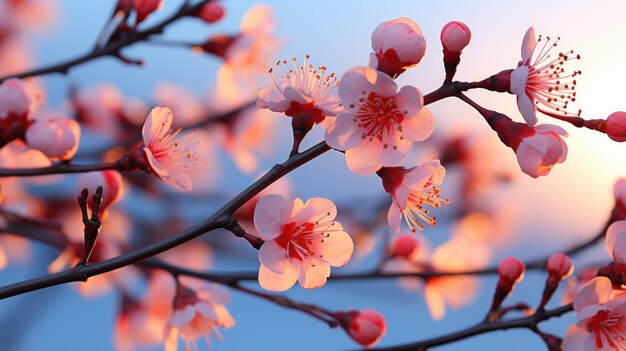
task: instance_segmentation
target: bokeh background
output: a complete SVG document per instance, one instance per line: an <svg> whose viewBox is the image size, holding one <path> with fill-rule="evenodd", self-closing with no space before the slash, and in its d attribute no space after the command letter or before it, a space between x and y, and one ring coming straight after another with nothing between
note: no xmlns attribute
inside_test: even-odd
<svg viewBox="0 0 626 351"><path fill-rule="evenodd" d="M626 54L626 4L622 1L528 1L524 2L472 1L419 2L411 1L302 1L266 1L274 10L278 23L277 34L285 41L277 59L311 55L313 64L324 65L338 74L355 65L366 65L370 50L370 33L380 22L405 16L419 24L427 40L428 54L420 65L399 77L399 85L412 84L425 93L436 89L444 79L439 31L446 22L460 19L472 29L472 41L463 54L456 79L468 81L480 80L503 69L514 68L519 60L521 39L530 25L539 33L561 37L560 48L574 48L583 58L577 63L583 72L578 84L578 105L587 118L605 118L612 112L626 109L622 87L626 79L624 65ZM499 158L486 161L501 164L512 172L515 180L494 195L499 210L511 214L510 231L505 239L494 237L491 264L510 254L527 260L544 256L591 237L601 228L613 204L612 187L615 180L626 175L626 144L617 144L600 134L561 124L570 132L568 161L555 167L549 176L534 180L520 172L511 151L494 143ZM117 311L118 297L113 293L95 298L83 298L72 285L56 287L0 302L0 338L3 350L113 350L112 327ZM123 51L127 56L144 59L143 67L127 66L112 58L102 58L73 69L68 75L49 75L42 78L49 106L62 106L72 86L87 87L104 82L114 83L124 94L150 101L156 84L166 81L185 86L207 105L220 60L211 56L191 54L191 50L140 43ZM462 310L448 310L444 319L436 322L429 317L422 294L403 290L392 280L330 282L321 290L292 289L286 294L302 301L316 303L331 309L374 308L386 314L389 332L379 345L387 346L431 337L466 327L478 321L488 308L496 280L489 276L481 280L481 289L475 302ZM353 349L357 346L340 330L333 330L305 315L233 291L233 300L228 307L238 324L224 333L225 342L214 342L214 350L246 350L254 347L265 350L322 350ZM55 1L55 20L43 29L28 34L34 66L52 63L80 54L92 47L114 4L113 0L73 1ZM321 196L362 212L382 198L383 193L378 176L355 176L348 171L342 154L329 152L289 175L293 195L305 198ZM289 120L278 116L276 139L266 141L274 145L274 155L263 159L257 173L243 176L225 154L218 151L218 162L208 170L216 174L219 193L228 194L242 190L264 169L284 160L290 147ZM183 20L168 28L164 38L196 42L218 33L234 33L244 12L257 2L249 1L224 1L226 18L212 27L195 20ZM431 105L436 121L436 133L442 135L469 130L495 140L496 136L471 108L451 98ZM526 330L512 330L484 335L441 347L437 350L545 350L544 342ZM44 274L47 265L56 257L55 251L35 243L29 260L0 271L0 283L4 284ZM518 118L514 96L473 90L467 94L484 106ZM536 305L546 275L530 271L508 302L521 301ZM256 252L249 250L233 259L214 251L213 267L220 271L257 269ZM451 228L443 209L437 213L443 218L442 224L418 234L436 243L449 239ZM572 313L545 323L544 330L561 336L574 320ZM575 259L578 265L609 259L600 245ZM165 0L164 9L150 17L145 26L158 22L178 7L179 1ZM220 202L180 201L194 207L193 215L209 214ZM33 191L52 192L70 188L65 184L36 186ZM374 263L375 255L343 271L357 271ZM320 141L323 135L318 129L305 139L305 147ZM143 207L144 216L159 216L159 205ZM456 185L452 176L443 187L453 193ZM224 234L207 234L221 236L233 245L246 246ZM124 202L132 214L141 204ZM424 155L416 151L413 161ZM548 306L556 307L557 297ZM544 118L544 122L559 124Z"/></svg>

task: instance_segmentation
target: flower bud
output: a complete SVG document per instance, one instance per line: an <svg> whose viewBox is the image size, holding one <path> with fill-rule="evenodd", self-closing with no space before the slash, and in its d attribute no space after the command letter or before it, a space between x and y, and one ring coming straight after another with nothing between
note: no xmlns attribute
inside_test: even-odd
<svg viewBox="0 0 626 351"><path fill-rule="evenodd" d="M109 207L118 201L124 195L124 188L121 174L119 172L112 170L107 170L101 171L83 173L78 176L78 190L79 192L86 188L93 192L99 186L103 187L102 197L102 201L100 205L100 212L104 212ZM92 198L88 198L88 207L93 208Z"/></svg>
<svg viewBox="0 0 626 351"><path fill-rule="evenodd" d="M370 55L370 67L386 73L392 77L394 77L402 73L407 69L418 64L424 57L426 50L426 42L419 26L414 22L407 18L399 18L394 20L383 22L373 31L371 38L372 48L375 52Z"/></svg>
<svg viewBox="0 0 626 351"><path fill-rule="evenodd" d="M53 161L60 160L69 160L74 156L78 149L80 138L80 126L75 120L66 118L51 118L36 120L30 125L25 134L25 138L27 143L30 147L41 151Z"/></svg>
<svg viewBox="0 0 626 351"><path fill-rule="evenodd" d="M200 18L207 23L211 24L216 22L223 18L225 11L223 6L220 1L214 0L208 2L204 5L201 8L195 15Z"/></svg>
<svg viewBox="0 0 626 351"><path fill-rule="evenodd" d="M409 259L412 254L417 250L419 250L419 243L417 239L414 235L408 234L403 234L405 235L394 236L391 240L388 247L389 256L393 258L402 258Z"/></svg>
<svg viewBox="0 0 626 351"><path fill-rule="evenodd" d="M132 8L136 11L137 15L136 23L141 23L149 15L153 12L161 8L163 3L162 0L132 0Z"/></svg>
<svg viewBox="0 0 626 351"><path fill-rule="evenodd" d="M461 22L456 21L452 21L447 23L442 29L440 36L441 42L445 50L452 53L459 53L469 44L471 37L471 32L467 25Z"/></svg>
<svg viewBox="0 0 626 351"><path fill-rule="evenodd" d="M615 112L608 116L606 123L606 132L610 139L618 142L622 142L626 141L626 112Z"/></svg>
<svg viewBox="0 0 626 351"><path fill-rule="evenodd" d="M525 271L525 266L523 262L517 258L512 256L508 257L501 261L498 267L498 273L501 280L514 284L518 282L523 278Z"/></svg>
<svg viewBox="0 0 626 351"><path fill-rule="evenodd" d="M547 270L550 276L553 277L559 281L565 279L571 275L574 269L574 265L571 259L567 255L560 253L556 253L549 258L547 262Z"/></svg>
<svg viewBox="0 0 626 351"><path fill-rule="evenodd" d="M352 311L345 314L342 321L342 326L353 340L365 347L375 346L386 333L386 322L384 316L376 310L368 309L357 311Z"/></svg>

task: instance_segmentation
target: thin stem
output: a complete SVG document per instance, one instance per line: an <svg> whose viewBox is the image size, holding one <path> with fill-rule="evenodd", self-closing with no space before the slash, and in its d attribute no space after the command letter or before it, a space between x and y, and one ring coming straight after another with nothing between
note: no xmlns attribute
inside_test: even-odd
<svg viewBox="0 0 626 351"><path fill-rule="evenodd" d="M103 56L113 56L120 57L120 50L135 43L146 40L153 35L162 33L165 28L170 24L186 16L194 15L205 3L213 0L203 0L194 5L183 4L179 10L171 16L160 23L152 27L142 31L132 33L125 37L115 41L111 42L100 48L95 48L87 53L72 59L59 63L20 73L8 75L0 78L0 82L10 78L24 78L54 73L67 73L71 68Z"/></svg>
<svg viewBox="0 0 626 351"><path fill-rule="evenodd" d="M39 176L55 174L60 174L81 173L94 171L111 170L116 170L121 171L124 169L118 160L113 162L107 162L96 164L73 164L66 162L59 163L48 167L32 168L0 168L0 177L24 176Z"/></svg>

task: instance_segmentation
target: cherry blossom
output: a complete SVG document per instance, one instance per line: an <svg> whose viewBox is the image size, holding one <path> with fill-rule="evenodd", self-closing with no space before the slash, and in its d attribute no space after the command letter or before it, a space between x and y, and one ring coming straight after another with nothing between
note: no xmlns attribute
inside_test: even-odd
<svg viewBox="0 0 626 351"><path fill-rule="evenodd" d="M580 55L575 55L573 50L565 53L560 52L557 56L551 57L550 51L556 47L559 40L551 41L550 37L536 39L534 28L530 27L526 33L522 42L521 53L522 58L517 67L510 75L510 91L517 96L517 102L519 110L529 126L534 126L537 122L536 111L542 112L547 115L572 115L567 111L569 103L576 100L575 87L577 83L576 77L581 74L581 70L574 70L570 72L565 71L566 65L569 61L580 59ZM543 45L538 45L543 41Z"/></svg>
<svg viewBox="0 0 626 351"><path fill-rule="evenodd" d="M260 200L255 208L254 221L259 235L265 242L259 251L259 259L261 263L259 274L259 283L265 289L275 291L284 291L292 287L297 279L303 288L318 288L324 285L330 274L330 266L338 267L347 264L353 252L353 243L351 238L343 229L339 222L334 221L337 214L336 206L329 200L322 198L312 198L305 203L299 198L289 201L279 195L268 195Z"/></svg>
<svg viewBox="0 0 626 351"><path fill-rule="evenodd" d="M435 208L445 205L450 200L441 198L441 190L436 186L441 184L446 173L438 159L409 169L399 167L383 168L380 172L385 190L391 195L392 203L388 212L388 223L395 232L399 232L401 227L401 219L403 218L414 233L416 229L423 230L425 223L433 227L436 223L436 218L430 214L430 210L423 208L425 204Z"/></svg>
<svg viewBox="0 0 626 351"><path fill-rule="evenodd" d="M618 142L622 142L626 141L626 112L617 111L608 116L605 127L607 135L613 140Z"/></svg>
<svg viewBox="0 0 626 351"><path fill-rule="evenodd" d="M607 252L612 258L616 265L616 270L626 274L626 220L620 220L622 221L617 221L611 224L607 230L605 243Z"/></svg>
<svg viewBox="0 0 626 351"><path fill-rule="evenodd" d="M429 110L423 107L423 97L420 91L411 86L405 86L397 92L397 85L388 75L370 68L359 66L348 70L341 78L339 88L339 97L346 112L340 113L335 122L326 129L325 140L331 147L346 151L346 159L349 170L357 174L370 174L385 166L396 166L406 159L414 142L424 140L430 136L434 127L432 115Z"/></svg>
<svg viewBox="0 0 626 351"><path fill-rule="evenodd" d="M364 310L352 311L345 314L342 319L342 325L353 340L367 348L376 345L386 333L387 327L386 321L383 315L378 311L371 309L362 309Z"/></svg>
<svg viewBox="0 0 626 351"><path fill-rule="evenodd" d="M538 126L534 127L534 134L522 138L518 146L515 150L518 162L523 172L535 178L549 174L553 166L558 163L563 163L567 156L568 149L566 144L560 136L568 136L568 133L560 127L553 125L543 124Z"/></svg>
<svg viewBox="0 0 626 351"><path fill-rule="evenodd" d="M593 350L604 351L617 351L626 349L626 340L624 336L626 332L626 296L611 297L613 290L611 281L605 277L596 277L586 284L574 299L573 306L578 316L578 320L576 324L569 327L563 342L563 351Z"/></svg>
<svg viewBox="0 0 626 351"><path fill-rule="evenodd" d="M468 26L461 22L455 21L451 21L446 24L442 29L440 36L441 43L446 51L453 53L459 53L469 44L471 37L471 32Z"/></svg>
<svg viewBox="0 0 626 351"><path fill-rule="evenodd" d="M160 179L168 183L177 185L186 190L191 190L192 186L191 180L189 174L193 169L200 166L200 160L192 153L200 141L196 139L193 133L182 136L178 136L182 130L170 131L171 126L173 122L173 114L169 108L159 107L155 107L149 114L143 127L142 133L144 144L142 149L145 153L147 164L139 165L142 169L153 173Z"/></svg>
<svg viewBox="0 0 626 351"><path fill-rule="evenodd" d="M41 151L53 161L64 160L69 160L75 155L78 150L81 130L79 125L75 120L67 118L63 116L48 115L32 122L26 131L25 135L25 139L28 145L33 148Z"/></svg>
<svg viewBox="0 0 626 351"><path fill-rule="evenodd" d="M376 27L371 36L371 42L374 52L370 54L370 58L369 67L373 68L386 73L393 77L395 77L402 73L407 69L416 65L421 62L426 52L426 42L421 30L417 24L408 18L404 17L384 22Z"/></svg>
<svg viewBox="0 0 626 351"><path fill-rule="evenodd" d="M173 127L177 127L184 128L190 125L200 122L205 116L203 107L201 101L189 90L181 86L168 82L161 82L155 87L153 96L155 105L166 107L171 109L176 118L173 122Z"/></svg>
<svg viewBox="0 0 626 351"><path fill-rule="evenodd" d="M187 350L193 349L197 349L196 343L197 339L204 337L210 347L210 337L214 335L218 340L222 341L222 336L218 327L226 329L236 325L234 320L224 305L230 301L230 296L227 291L215 284L206 285L203 289L197 291L190 288L179 283L177 287L176 294L174 298L174 310L165 330L166 339L165 348L166 351L176 351L178 348L179 338L183 341Z"/></svg>
<svg viewBox="0 0 626 351"><path fill-rule="evenodd" d="M314 124L322 122L326 116L337 116L341 109L335 89L338 82L333 73L326 75L326 67L322 66L315 68L308 63L309 55L306 55L303 65L298 67L294 57L292 67L288 67L287 61L277 61L276 66L276 71L273 67L269 70L275 87L263 89L259 94L259 98L256 103L258 107L268 109L275 112L283 113L287 116L293 117L292 124L294 130L300 130L305 134L312 128ZM278 77L273 73L280 70L280 74ZM288 73L281 66L287 66Z"/></svg>

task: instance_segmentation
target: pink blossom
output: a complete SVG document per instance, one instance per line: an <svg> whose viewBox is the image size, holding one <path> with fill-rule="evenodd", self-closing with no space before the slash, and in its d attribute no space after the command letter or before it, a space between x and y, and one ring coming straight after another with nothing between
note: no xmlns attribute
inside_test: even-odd
<svg viewBox="0 0 626 351"><path fill-rule="evenodd" d="M211 24L216 22L222 19L225 12L224 7L221 2L222 1L214 0L210 1L203 5L196 15L196 16L200 18L207 23Z"/></svg>
<svg viewBox="0 0 626 351"><path fill-rule="evenodd" d="M330 274L330 266L338 267L347 264L353 252L353 243L351 238L343 229L339 222L333 221L337 213L335 205L329 200L322 198L313 198L304 203L300 198L290 201L278 195L268 195L260 200L255 208L254 221L259 235L265 242L259 251L259 259L261 263L259 274L259 283L265 289L275 291L285 291L294 285L297 279L303 288L318 288L324 285Z"/></svg>
<svg viewBox="0 0 626 351"><path fill-rule="evenodd" d="M345 316L345 321L343 321L344 327L352 339L364 347L372 347L378 343L386 333L387 327L386 321L383 315L378 311L371 309L363 309L363 310L348 312Z"/></svg>
<svg viewBox="0 0 626 351"><path fill-rule="evenodd" d="M517 96L518 108L528 125L533 126L537 123L536 111L549 115L572 115L567 112L568 104L576 100L575 87L577 83L576 78L582 71L565 72L565 64L573 59L580 59L580 55L574 55L573 51L558 54L558 56L551 57L550 52L557 44L559 39L551 43L550 37L545 37L545 43L538 48L537 44L544 40L541 36L536 41L534 28L530 27L524 37L521 49L522 58L517 67L510 75L510 91Z"/></svg>
<svg viewBox="0 0 626 351"><path fill-rule="evenodd" d="M148 116L142 130L144 145L143 150L147 158L149 165L149 170L166 183L175 184L188 191L192 188L191 180L188 173L200 165L200 160L192 153L194 149L200 141L195 139L194 134L190 134L183 136L179 136L180 129L170 133L170 129L173 122L173 115L170 108L154 107Z"/></svg>
<svg viewBox="0 0 626 351"><path fill-rule="evenodd" d="M584 286L574 299L573 306L578 316L577 323L569 327L563 342L563 351L595 350L602 351L617 351L626 349L626 340L624 336L626 332L626 296L611 297L613 291L611 281L605 277L596 277Z"/></svg>
<svg viewBox="0 0 626 351"><path fill-rule="evenodd" d="M535 178L549 174L553 166L558 163L563 163L567 156L568 148L561 136L568 136L568 134L563 128L553 125L547 124L543 124L532 128L519 137L517 146L513 145L521 170L525 173Z"/></svg>
<svg viewBox="0 0 626 351"><path fill-rule="evenodd" d="M79 192L86 188L91 192L95 192L95 190L98 186L102 186L103 190L102 195L102 201L100 205L100 212L105 213L107 209L121 199L124 193L124 186L121 174L117 171L111 170L106 170L104 171L100 171L83 173L78 176L78 190ZM90 209L93 205L92 204L93 200L90 197L89 203Z"/></svg>
<svg viewBox="0 0 626 351"><path fill-rule="evenodd" d="M471 32L467 25L461 22L455 21L451 21L446 24L442 29L440 36L441 43L446 51L453 53L459 53L469 44L471 37Z"/></svg>
<svg viewBox="0 0 626 351"><path fill-rule="evenodd" d="M551 255L547 262L547 269L550 276L560 281L561 280L565 279L571 275L574 269L574 264L572 260L566 255L561 253L558 253Z"/></svg>
<svg viewBox="0 0 626 351"><path fill-rule="evenodd" d="M420 91L411 86L405 86L397 92L397 85L388 75L370 68L359 66L348 70L341 78L339 88L339 97L346 111L337 117L335 122L326 129L325 140L331 147L346 151L346 159L349 170L357 174L370 174L385 166L396 166L406 159L415 141L422 141L431 135L434 126L432 116L429 110L423 107L423 97Z"/></svg>
<svg viewBox="0 0 626 351"><path fill-rule="evenodd" d="M387 252L391 258L398 258L409 259L415 255L419 253L420 248L420 244L415 235L409 234L402 235L396 235L391 238L387 247Z"/></svg>
<svg viewBox="0 0 626 351"><path fill-rule="evenodd" d="M20 140L15 140L0 149L0 167L5 168L31 168L46 167L51 165L50 159L41 151L28 147L25 143Z"/></svg>
<svg viewBox="0 0 626 351"><path fill-rule="evenodd" d="M81 130L79 125L75 120L61 117L57 118L51 116L35 120L26 130L25 139L28 145L33 148L41 151L54 161L59 160L70 160L76 153L79 146Z"/></svg>
<svg viewBox="0 0 626 351"><path fill-rule="evenodd" d="M287 65L287 61L277 61L276 69L281 71L278 77L274 75L274 68L270 68L270 72L275 87L263 89L259 94L259 98L256 103L258 107L281 113L291 117L305 117L311 120L311 126L322 121L327 116L337 116L341 108L335 89L338 83L333 73L326 75L326 67L322 66L315 68L308 63L309 55L306 55L303 65L298 68L295 57L293 61L293 67L287 67L288 73L281 66Z"/></svg>
<svg viewBox="0 0 626 351"><path fill-rule="evenodd" d="M163 0L132 0L132 6L136 13L137 14L136 23L142 22L148 16L153 12L161 8L163 4Z"/></svg>
<svg viewBox="0 0 626 351"><path fill-rule="evenodd" d="M196 343L197 339L204 337L210 347L210 337L214 335L220 342L223 338L218 327L227 329L235 325L234 320L224 305L230 301L230 296L227 291L215 284L205 286L202 291L195 291L188 287L178 284L174 301L174 310L165 330L166 339L165 346L165 351L176 351L178 348L179 338L183 341L187 350L197 348Z"/></svg>
<svg viewBox="0 0 626 351"><path fill-rule="evenodd" d="M426 204L432 207L439 207L449 203L449 199L441 199L441 190L436 186L441 184L446 173L439 160L436 160L408 169L401 167L384 168L380 171L385 190L391 195L392 203L388 212L388 223L395 232L400 232L401 220L403 216L406 222L413 232L417 229L423 230L425 223L433 227L436 223L436 218L430 214L429 210L422 207Z"/></svg>
<svg viewBox="0 0 626 351"><path fill-rule="evenodd" d="M407 69L416 65L422 61L426 51L426 42L421 30L417 24L406 17L396 19L384 22L376 27L371 36L372 49L375 51L370 54L370 60L369 67L373 68L386 73L393 77L402 73Z"/></svg>
<svg viewBox="0 0 626 351"><path fill-rule="evenodd" d="M613 140L618 142L622 142L626 141L626 112L615 112L608 116L606 123L606 132L609 137Z"/></svg>

